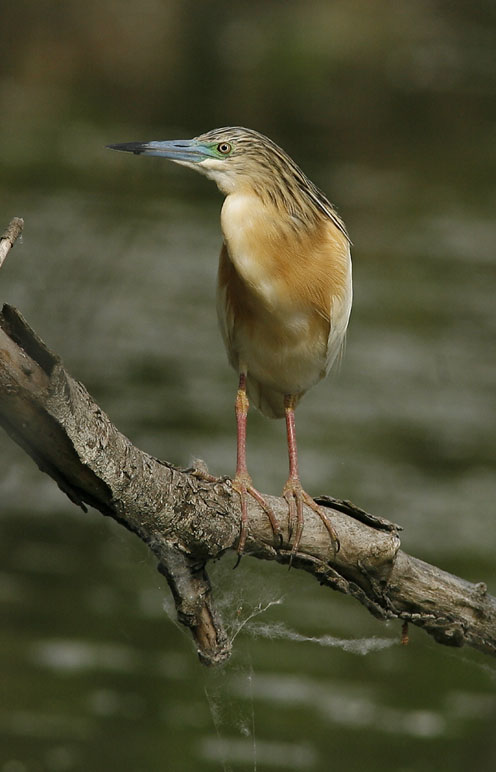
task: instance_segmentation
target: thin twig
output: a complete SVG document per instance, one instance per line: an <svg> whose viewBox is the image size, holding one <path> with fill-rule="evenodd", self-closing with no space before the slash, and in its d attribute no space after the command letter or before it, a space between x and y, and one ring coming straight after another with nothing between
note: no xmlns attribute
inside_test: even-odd
<svg viewBox="0 0 496 772"><path fill-rule="evenodd" d="M24 220L18 217L13 217L8 226L0 238L0 268L1 268L11 248L23 230Z"/></svg>

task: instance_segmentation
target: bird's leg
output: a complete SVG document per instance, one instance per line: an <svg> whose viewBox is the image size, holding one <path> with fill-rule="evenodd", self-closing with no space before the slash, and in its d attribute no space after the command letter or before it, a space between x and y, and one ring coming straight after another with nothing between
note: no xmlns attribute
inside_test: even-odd
<svg viewBox="0 0 496 772"><path fill-rule="evenodd" d="M246 391L246 373L242 372L240 376L235 406L237 429L237 457L236 472L232 487L239 493L241 501L241 522L240 535L237 549L238 555L238 564L245 547L247 535L247 495L251 495L263 509L269 520L274 536L282 540L280 529L274 513L258 490L253 487L252 480L248 472L246 460L246 431L249 402Z"/></svg>
<svg viewBox="0 0 496 772"><path fill-rule="evenodd" d="M325 514L310 495L302 487L299 476L297 446L296 442L294 409L295 405L295 397L291 395L285 395L285 411L289 464L289 476L283 490L283 496L288 503L289 515L289 529L290 537L295 526L295 533L292 551L292 556L297 553L301 539L304 524L303 509L304 503L312 509L320 517L330 536L333 548L336 553L339 549L339 542L336 532Z"/></svg>
<svg viewBox="0 0 496 772"><path fill-rule="evenodd" d="M296 490L301 487L299 476L297 450L295 430L294 405L294 400L289 396L285 396L285 410L289 467L289 476L283 490L283 495L288 504L288 525L289 537L290 541L294 530L295 530L295 539L293 549L295 553L300 543L303 525L302 497L296 495Z"/></svg>

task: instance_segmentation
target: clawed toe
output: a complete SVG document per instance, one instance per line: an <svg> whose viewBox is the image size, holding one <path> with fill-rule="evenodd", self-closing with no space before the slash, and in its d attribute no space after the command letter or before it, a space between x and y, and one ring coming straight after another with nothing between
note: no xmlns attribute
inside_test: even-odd
<svg viewBox="0 0 496 772"><path fill-rule="evenodd" d="M240 533L237 550L238 556L234 569L238 566L245 548L248 530L247 527L248 520L247 509L247 497L250 496L262 507L269 520L274 537L278 540L278 547L282 546L282 535L279 524L272 509L267 503L261 493L252 484L251 477L247 476L236 476L232 482L233 488L238 492L241 502L241 514Z"/></svg>
<svg viewBox="0 0 496 772"><path fill-rule="evenodd" d="M327 516L309 494L303 489L299 480L294 480L290 478L285 485L283 492L283 496L288 503L288 527L290 540L294 529L295 534L291 552L290 565L295 554L297 554L300 544L304 526L303 504L305 504L317 514L326 528L329 534L334 554L338 552L340 548L340 543L336 532Z"/></svg>

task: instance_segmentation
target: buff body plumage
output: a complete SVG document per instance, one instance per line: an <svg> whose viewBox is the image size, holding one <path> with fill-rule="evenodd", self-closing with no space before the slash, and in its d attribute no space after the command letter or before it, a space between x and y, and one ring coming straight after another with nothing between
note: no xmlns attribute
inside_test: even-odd
<svg viewBox="0 0 496 772"><path fill-rule="evenodd" d="M246 371L248 395L261 412L270 417L283 417L285 413L284 397L291 394L298 401L304 393L326 375L338 356L343 344L351 308L351 260L348 240L331 220L322 218L311 231L296 236L289 216L283 219L275 208L264 206L254 194L229 194L222 209L221 221L224 238L219 264L217 307L220 326L231 365L239 372Z"/></svg>

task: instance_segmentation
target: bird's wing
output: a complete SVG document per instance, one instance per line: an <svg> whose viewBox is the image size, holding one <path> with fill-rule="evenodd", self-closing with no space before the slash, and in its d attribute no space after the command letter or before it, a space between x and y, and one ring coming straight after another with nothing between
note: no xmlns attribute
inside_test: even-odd
<svg viewBox="0 0 496 772"><path fill-rule="evenodd" d="M219 325L230 364L238 372L245 368L246 363L240 362L237 342L236 326L246 321L243 316L243 299L244 285L240 280L231 260L225 242L221 250L219 261L217 289L217 310ZM247 392L250 400L265 416L273 418L279 418L284 416L284 395L280 392L263 385L248 371L247 376ZM236 316L235 307L237 308L238 316Z"/></svg>
<svg viewBox="0 0 496 772"><path fill-rule="evenodd" d="M326 369L327 373L334 364L340 360L344 350L346 335L352 304L352 277L350 248L348 243L347 248L347 255L348 267L340 293L332 295L330 300L329 327L329 333L327 346Z"/></svg>
<svg viewBox="0 0 496 772"><path fill-rule="evenodd" d="M217 289L217 313L219 326L230 364L236 369L238 369L238 358L233 345L235 322L235 318L234 311L230 296L229 290L234 270L233 266L228 254L227 245L223 243L219 259Z"/></svg>

